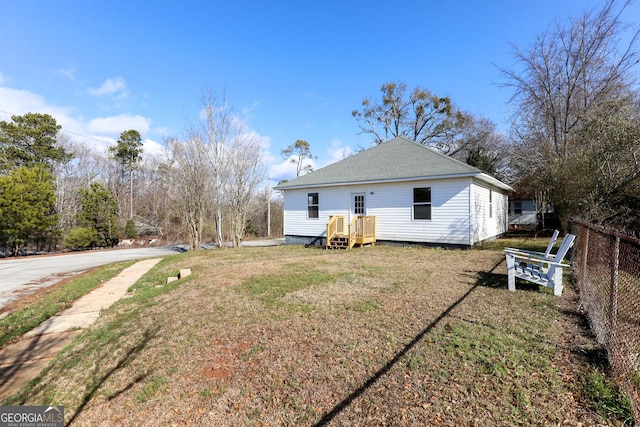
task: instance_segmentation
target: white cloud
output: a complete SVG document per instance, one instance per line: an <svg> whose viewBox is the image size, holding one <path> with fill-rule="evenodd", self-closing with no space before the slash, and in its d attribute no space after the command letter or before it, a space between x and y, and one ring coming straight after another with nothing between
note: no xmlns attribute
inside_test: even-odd
<svg viewBox="0 0 640 427"><path fill-rule="evenodd" d="M270 166L269 171L269 177L277 183L278 182L285 179L290 181L296 177L296 166L292 163L288 161L283 161L279 163Z"/></svg>
<svg viewBox="0 0 640 427"><path fill-rule="evenodd" d="M156 157L161 157L165 155L165 146L153 140L149 139L145 139L143 142L143 156L148 155Z"/></svg>
<svg viewBox="0 0 640 427"><path fill-rule="evenodd" d="M332 140L330 147L326 150L329 160L322 166L325 166L340 161L350 156L354 153L353 149L347 145L343 145L342 141L336 140Z"/></svg>
<svg viewBox="0 0 640 427"><path fill-rule="evenodd" d="M251 105L247 107L243 107L242 112L243 117L248 115L250 113L260 105L262 101L261 100L257 100L259 101L256 101Z"/></svg>
<svg viewBox="0 0 640 427"><path fill-rule="evenodd" d="M127 85L125 80L121 77L116 77L114 78L109 78L103 82L103 84L98 88L89 88L88 93L95 96L114 95L118 94L119 97L125 97L129 94L126 90Z"/></svg>
<svg viewBox="0 0 640 427"><path fill-rule="evenodd" d="M305 164L309 164L316 170L331 164L342 160L354 154L354 150L349 146L344 144L338 140L333 140L330 147L326 151L328 159L327 161L320 164L312 160L305 161ZM291 180L296 178L296 164L290 161L293 157L294 161L297 156L293 156L286 160L282 160L277 163L273 163L270 167L269 172L270 177L277 182L283 179Z"/></svg>
<svg viewBox="0 0 640 427"><path fill-rule="evenodd" d="M291 180L296 178L297 168L297 164L290 159L296 160L298 156L292 156L288 159L284 160L279 163L271 165L269 169L269 176L277 182L283 179ZM307 159L302 163L305 165L310 165L314 170L318 169L317 164L312 160ZM306 172L302 170L301 175L307 174Z"/></svg>
<svg viewBox="0 0 640 427"><path fill-rule="evenodd" d="M98 152L106 152L107 147L114 144L121 132L130 129L136 129L142 134L147 133L150 128L151 120L141 116L125 114L116 116L94 118L88 121L76 113L75 109L68 107L63 107L49 104L44 97L29 91L16 89L0 86L0 120L9 121L12 115L21 115L31 112L43 113L48 114L55 118L57 122L71 139L81 143ZM160 144L150 140L144 140L146 151L156 153L159 149Z"/></svg>
<svg viewBox="0 0 640 427"><path fill-rule="evenodd" d="M65 69L59 69L55 71L55 73L66 78L70 80L74 80L76 79L75 75L76 69L73 67L69 67Z"/></svg>
<svg viewBox="0 0 640 427"><path fill-rule="evenodd" d="M23 115L27 113L34 112L48 114L56 118L57 122L64 127L68 125L73 125L78 122L71 116L73 109L66 107L55 106L48 104L46 100L41 96L28 91L9 88L0 86L0 119L9 121L12 115ZM80 131L76 126L73 130Z"/></svg>
<svg viewBox="0 0 640 427"><path fill-rule="evenodd" d="M134 129L143 134L149 131L150 125L150 120L139 115L132 115L125 114L116 116L97 118L90 120L87 125L87 130L91 133L103 133L115 135L118 135L122 132L130 129Z"/></svg>
<svg viewBox="0 0 640 427"><path fill-rule="evenodd" d="M106 154L109 146L116 144L116 139L108 137L102 136L92 136L88 138L81 138L77 141L90 149L95 152Z"/></svg>

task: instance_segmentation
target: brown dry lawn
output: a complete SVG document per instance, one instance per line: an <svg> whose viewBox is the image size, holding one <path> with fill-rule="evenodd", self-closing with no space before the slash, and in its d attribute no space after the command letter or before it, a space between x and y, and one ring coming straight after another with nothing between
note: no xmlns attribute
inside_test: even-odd
<svg viewBox="0 0 640 427"><path fill-rule="evenodd" d="M61 354L40 377L5 404L64 404L66 420L74 425L101 426L162 425L245 426L457 425L605 425L609 424L585 404L579 380L590 369L588 357L595 347L575 309L575 295L570 289L559 299L547 291L519 285L519 292L507 292L503 252L497 249L453 250L383 247L333 251L297 247L249 248L188 253L166 259L136 285L136 297L118 302ZM194 273L189 279L165 285L166 277L188 266Z"/></svg>

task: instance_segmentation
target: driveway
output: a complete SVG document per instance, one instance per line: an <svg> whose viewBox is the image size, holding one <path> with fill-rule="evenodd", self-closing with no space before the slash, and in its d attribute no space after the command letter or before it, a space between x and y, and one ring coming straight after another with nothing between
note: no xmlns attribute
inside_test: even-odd
<svg viewBox="0 0 640 427"><path fill-rule="evenodd" d="M50 286L66 278L75 276L91 268L115 262L137 259L161 257L178 253L176 248L141 248L92 251L44 256L35 256L0 259L0 309L10 302L44 287Z"/></svg>

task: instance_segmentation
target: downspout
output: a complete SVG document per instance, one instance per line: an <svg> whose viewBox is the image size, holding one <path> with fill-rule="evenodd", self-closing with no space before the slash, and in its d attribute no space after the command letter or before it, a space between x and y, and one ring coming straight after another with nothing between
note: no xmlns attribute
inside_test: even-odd
<svg viewBox="0 0 640 427"><path fill-rule="evenodd" d="M469 209L468 213L469 227L469 237L468 235L469 246L473 246L473 227L472 204L474 184L474 183L473 179L470 179L469 192Z"/></svg>

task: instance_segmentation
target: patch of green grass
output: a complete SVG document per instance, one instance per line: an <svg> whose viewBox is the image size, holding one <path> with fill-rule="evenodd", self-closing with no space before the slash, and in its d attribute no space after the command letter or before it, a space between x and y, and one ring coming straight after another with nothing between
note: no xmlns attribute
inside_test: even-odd
<svg viewBox="0 0 640 427"><path fill-rule="evenodd" d="M163 386L167 383L167 379L162 376L153 376L146 382L141 391L137 394L136 399L139 403L143 403L152 398L162 391Z"/></svg>
<svg viewBox="0 0 640 427"><path fill-rule="evenodd" d="M505 237L484 243L476 248L482 250L501 250L507 247L523 249L533 251L544 252L550 241L550 237L512 236L514 237ZM560 238L555 246L556 250L560 245L562 240Z"/></svg>
<svg viewBox="0 0 640 427"><path fill-rule="evenodd" d="M293 264L287 266L287 268L271 274L261 275L251 277L242 284L236 287L236 289L247 293L252 297L261 301L268 306L274 306L286 295L300 290L312 287L326 285L336 277L327 271L309 267L301 264Z"/></svg>
<svg viewBox="0 0 640 427"><path fill-rule="evenodd" d="M424 361L424 357L420 355L408 355L405 359L404 361L405 365L408 369L413 371L417 369L422 365Z"/></svg>
<svg viewBox="0 0 640 427"><path fill-rule="evenodd" d="M252 347L248 349L240 354L240 359L245 362L250 360L252 356L259 354L264 350L259 346L252 346Z"/></svg>
<svg viewBox="0 0 640 427"><path fill-rule="evenodd" d="M531 410L532 393L544 393L551 399L563 390L557 380L557 373L552 361L554 349L542 340L532 339L531 335L507 328L497 329L479 323L463 322L450 322L433 337L434 344L420 354L426 360L433 358L442 361L441 370L465 377L470 375L474 376L487 387L491 388L496 395L503 396L504 411L509 417L509 422L516 424L536 424L540 422ZM405 363L408 369L413 370L421 368L414 358L407 358ZM439 383L448 384L453 380L449 377L432 375ZM470 389L470 394L481 396L478 390Z"/></svg>
<svg viewBox="0 0 640 427"><path fill-rule="evenodd" d="M71 306L75 300L85 295L105 281L109 280L121 271L137 261L127 261L101 267L91 272L69 281L54 291L0 320L0 347L14 340L46 320Z"/></svg>
<svg viewBox="0 0 640 427"><path fill-rule="evenodd" d="M359 301L355 303L348 306L347 305L347 309L348 309L360 312L365 312L373 310L377 310L381 307L379 303L375 301L367 300L363 300L365 301Z"/></svg>
<svg viewBox="0 0 640 427"><path fill-rule="evenodd" d="M136 296L140 295L139 299L147 299L171 290L184 283L195 278L194 274L180 280L167 284L167 277L178 275L177 270L171 266L190 253L185 254L179 254L165 257L140 279L127 290L130 292L135 292Z"/></svg>
<svg viewBox="0 0 640 427"><path fill-rule="evenodd" d="M615 420L629 426L633 426L633 416L631 406L628 397L621 392L613 380L598 368L594 368L585 376L582 390L589 406L607 420Z"/></svg>

